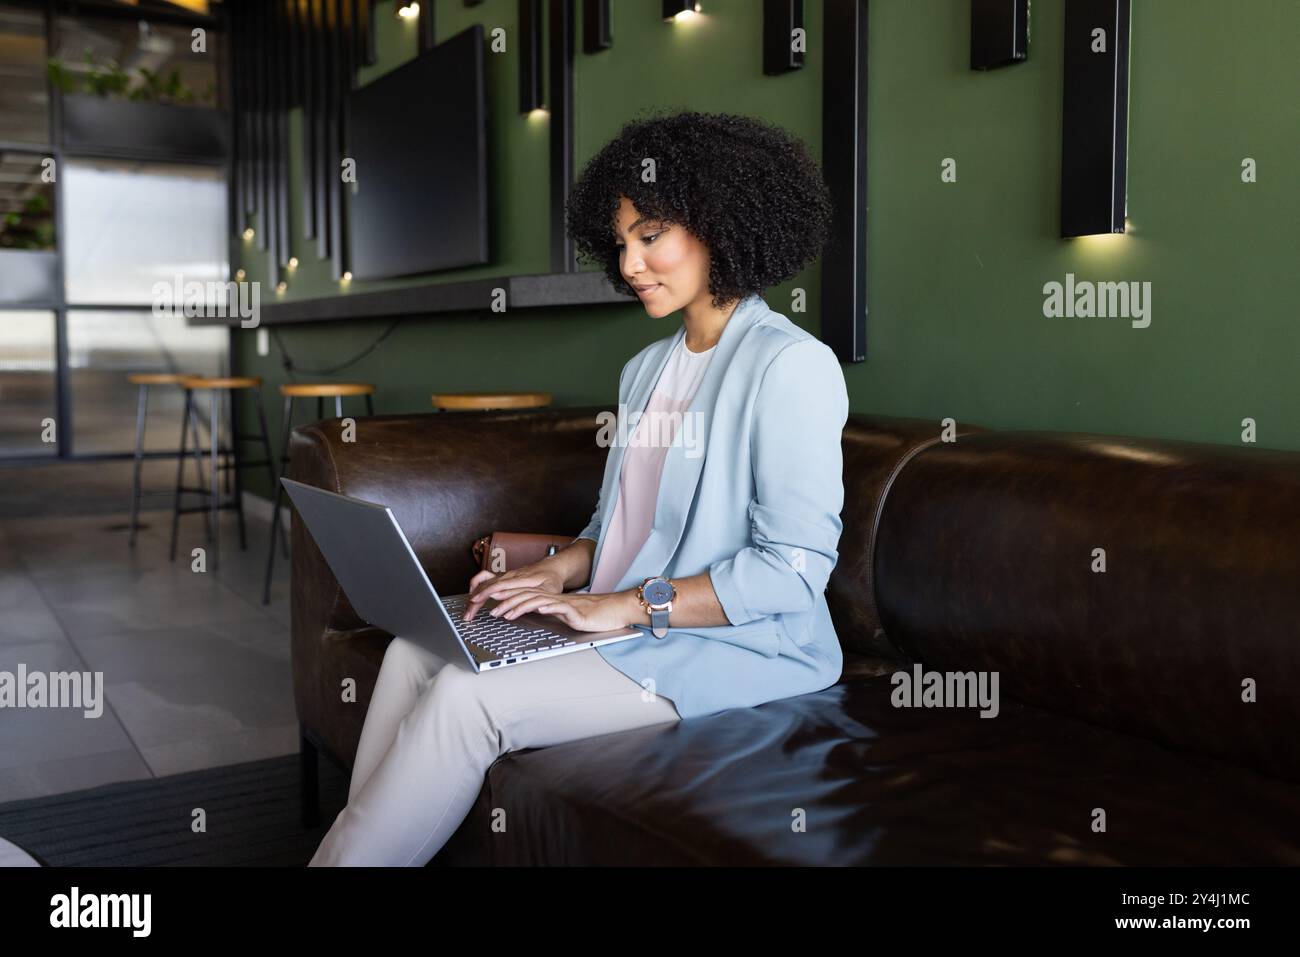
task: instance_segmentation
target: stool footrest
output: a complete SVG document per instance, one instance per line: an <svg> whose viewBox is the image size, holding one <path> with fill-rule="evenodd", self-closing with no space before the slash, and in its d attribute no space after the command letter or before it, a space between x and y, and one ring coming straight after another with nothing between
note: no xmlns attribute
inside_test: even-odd
<svg viewBox="0 0 1300 957"><path fill-rule="evenodd" d="M237 464L230 462L219 462L215 468L219 471L226 471L237 467L241 469L246 469L251 467L267 465L267 461L248 461L240 460ZM204 452L205 456L211 454Z"/></svg>
<svg viewBox="0 0 1300 957"><path fill-rule="evenodd" d="M176 510L178 514L193 514L211 511L211 506L187 507ZM221 503L215 507L219 510L239 509L238 503L229 500L229 502Z"/></svg>

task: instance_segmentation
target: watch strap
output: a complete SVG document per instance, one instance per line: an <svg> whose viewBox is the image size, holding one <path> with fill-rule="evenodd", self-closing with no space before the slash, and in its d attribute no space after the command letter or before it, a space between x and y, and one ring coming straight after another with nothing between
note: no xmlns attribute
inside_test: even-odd
<svg viewBox="0 0 1300 957"><path fill-rule="evenodd" d="M666 636L668 629L668 621L671 608L671 602L668 608L650 610L651 624L651 631L655 638L662 638Z"/></svg>

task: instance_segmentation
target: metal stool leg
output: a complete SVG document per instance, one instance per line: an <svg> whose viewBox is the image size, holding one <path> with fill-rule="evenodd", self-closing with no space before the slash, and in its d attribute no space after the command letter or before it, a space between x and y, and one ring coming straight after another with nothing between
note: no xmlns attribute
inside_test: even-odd
<svg viewBox="0 0 1300 957"><path fill-rule="evenodd" d="M229 478L230 471L234 471L234 497L238 519L241 551L246 551L247 547L245 519L242 495L242 478L240 464L240 433L235 394L232 390L229 394L230 412L230 429L233 469L226 471Z"/></svg>
<svg viewBox="0 0 1300 957"><path fill-rule="evenodd" d="M289 552L287 536L281 534L280 523L280 513L284 489L279 481L275 483L275 491L271 525L271 535L264 580L263 605L269 604L275 557L277 538L281 541L285 557L289 559ZM284 469L292 423L294 396L285 396L282 414L282 437L280 457L277 462L280 468Z"/></svg>
<svg viewBox="0 0 1300 957"><path fill-rule="evenodd" d="M220 490L218 468L219 456L220 404L218 390L212 389L209 415L210 419L210 464L209 507L211 515L213 533L211 570L215 572L219 567L220 531Z"/></svg>
<svg viewBox="0 0 1300 957"><path fill-rule="evenodd" d="M180 451L177 460L177 471L174 500L170 547L170 560L175 562L180 509L181 494L184 467L187 455L188 436L192 422L192 391L185 389L185 405L183 413Z"/></svg>
<svg viewBox="0 0 1300 957"><path fill-rule="evenodd" d="M269 479L272 487L279 489L280 485L278 480L276 464L273 455L267 422L261 398L261 391L259 387L253 391L253 395L259 426L259 434L262 446ZM270 579L268 575L264 590L264 604L269 603L269 585ZM275 543L273 528L270 554L273 556ZM279 521L274 515L272 520Z"/></svg>
<svg viewBox="0 0 1300 957"><path fill-rule="evenodd" d="M197 404L190 404L189 422L194 436L194 456L196 488L201 488L205 482L205 476L202 459L202 443L200 431L200 421ZM212 538L212 530L210 517L207 511L203 509L202 513L205 531L206 541L210 542ZM182 451L182 461L184 456Z"/></svg>
<svg viewBox="0 0 1300 957"><path fill-rule="evenodd" d="M225 456L226 467L223 471L224 490L227 496L231 495L232 472L236 481L238 476L238 443L235 437L237 431L236 426L235 397L233 391L226 393L229 404L229 417L230 441L229 448Z"/></svg>
<svg viewBox="0 0 1300 957"><path fill-rule="evenodd" d="M237 443L235 439L236 429L235 413L234 409L235 401L233 392L225 392L225 400L229 402L229 417L225 420L229 423L230 439L226 451L223 455L224 467L221 472L223 479L224 493L228 499L231 493L232 469L237 475Z"/></svg>
<svg viewBox="0 0 1300 957"><path fill-rule="evenodd" d="M142 492L142 470L144 437L147 408L148 385L142 382L138 386L136 437L129 536L128 543L131 548L135 548Z"/></svg>
<svg viewBox="0 0 1300 957"><path fill-rule="evenodd" d="M292 421L295 404L294 396L286 396L283 413L282 446L281 456L277 461L277 467L281 476L287 475L290 436L292 431ZM277 522L276 527L280 536L283 554L286 559L290 559L290 548L287 534ZM282 485L277 481L276 486L276 500L277 507L282 505L285 493Z"/></svg>
<svg viewBox="0 0 1300 957"><path fill-rule="evenodd" d="M272 451L266 417L262 403L260 389L253 391L254 402L258 418L260 430L259 435L263 448L268 475L272 487L280 487L276 466Z"/></svg>

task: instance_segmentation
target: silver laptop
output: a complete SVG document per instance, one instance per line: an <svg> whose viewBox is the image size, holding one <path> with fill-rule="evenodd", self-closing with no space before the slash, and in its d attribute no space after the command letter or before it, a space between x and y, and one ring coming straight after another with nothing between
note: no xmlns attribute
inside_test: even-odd
<svg viewBox="0 0 1300 957"><path fill-rule="evenodd" d="M508 621L486 614L497 602L489 597L469 622L462 620L468 593L440 598L389 508L284 478L280 479L356 612L368 623L426 647L447 662L464 661L476 672L525 663L641 636L642 632L632 627L606 632L579 632L553 616L530 612Z"/></svg>

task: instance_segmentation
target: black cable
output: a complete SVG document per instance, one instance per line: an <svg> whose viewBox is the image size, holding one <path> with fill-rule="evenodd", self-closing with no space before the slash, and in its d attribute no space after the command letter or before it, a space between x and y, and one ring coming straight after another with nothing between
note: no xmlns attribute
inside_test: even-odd
<svg viewBox="0 0 1300 957"><path fill-rule="evenodd" d="M373 342L354 357L333 366L321 369L302 368L296 364L285 347L278 330L271 328L270 332L282 354L281 365L291 379L298 372L318 376L329 376L341 371L359 362L376 349L401 323L402 319L398 318Z"/></svg>

